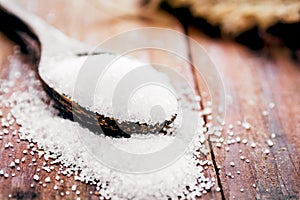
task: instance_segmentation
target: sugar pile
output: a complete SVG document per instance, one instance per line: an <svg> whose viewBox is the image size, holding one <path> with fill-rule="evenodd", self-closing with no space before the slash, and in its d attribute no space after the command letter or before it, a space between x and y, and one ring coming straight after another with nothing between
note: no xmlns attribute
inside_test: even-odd
<svg viewBox="0 0 300 200"><path fill-rule="evenodd" d="M76 174L75 179L86 183L90 182L96 185L101 198L126 199L154 199L169 198L176 199L179 197L190 199L200 196L210 190L215 184L215 178L206 178L204 174L206 166L212 163L208 161L201 161L199 158L201 154L201 142L203 138L203 131L200 126L193 140L186 151L169 165L164 166L160 169L145 173L126 173L114 169L98 160L90 150L94 148L97 149L99 143L107 143L114 147L118 148L125 152L145 154L161 150L173 141L175 136L167 135L152 135L142 139L137 136L127 139L115 139L103 136L97 136L88 130L73 122L62 118L57 115L58 111L54 108L51 102L41 88L39 81L35 79L34 73L31 71L28 76L23 79L17 79L20 75L20 64L16 59L12 59L11 81L1 83L1 107L12 107L11 112L15 118L17 123L21 126L18 132L21 138L29 141L36 142L38 146L44 150L43 156L47 161L50 157L54 159L53 163L59 163L65 167L65 173ZM191 109L190 102L185 102L183 97L180 103L191 112L196 112ZM21 85L25 87L23 92L13 91L14 85ZM179 131L180 116L174 123L173 131ZM131 165L127 160L123 166ZM118 160L117 162L121 163L126 160ZM84 143L83 138L86 139Z"/></svg>
<svg viewBox="0 0 300 200"><path fill-rule="evenodd" d="M157 71L150 65L127 57L109 53L104 53L94 56L77 56L64 58L63 60L49 59L47 63L39 67L39 73L44 80L58 91L68 96L91 111L95 111L108 117L115 117L114 113L118 112L118 121L123 121L144 122L150 124L160 123L170 119L178 112L177 97L174 96L175 92L166 75ZM159 105L165 112L162 117L157 118L152 115L150 109L155 105ZM131 87L142 86L135 91L129 102L127 96L131 94ZM153 83L149 84L150 80Z"/></svg>

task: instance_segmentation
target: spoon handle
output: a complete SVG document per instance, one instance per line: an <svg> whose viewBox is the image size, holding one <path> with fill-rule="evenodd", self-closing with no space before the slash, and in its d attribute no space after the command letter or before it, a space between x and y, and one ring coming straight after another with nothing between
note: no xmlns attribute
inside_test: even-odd
<svg viewBox="0 0 300 200"><path fill-rule="evenodd" d="M45 21L33 14L20 7L15 1L11 0L0 0L0 6L4 12L9 15L16 17L24 23L28 27L30 32L31 32L35 35L41 46L42 53L46 53L48 55L46 56L60 54L58 53L72 50L77 51L82 51L83 47L87 47L87 45L82 43L67 36L63 33L55 28L46 23ZM17 24L7 21L11 24L4 24L12 28L16 31L20 30L18 29Z"/></svg>

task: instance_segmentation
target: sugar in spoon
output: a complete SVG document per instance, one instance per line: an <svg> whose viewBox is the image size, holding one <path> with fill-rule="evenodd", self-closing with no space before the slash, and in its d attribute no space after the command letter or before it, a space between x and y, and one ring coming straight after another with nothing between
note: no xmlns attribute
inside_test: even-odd
<svg viewBox="0 0 300 200"><path fill-rule="evenodd" d="M128 73L137 69L142 63L136 60L125 57L121 57L117 54L109 51L102 50L98 50L93 53L88 53L91 48L91 46L70 38L58 30L48 24L38 17L24 10L10 0L0 0L1 11L0 12L2 20L6 20L5 32L14 35L14 38L25 47L33 49L38 63L35 69L45 91L55 102L57 107L63 114L66 117L77 122L93 131L96 134L104 133L106 135L116 137L130 137L131 134L153 134L160 133L173 122L177 115L177 99L171 94L156 86L151 86L143 88L133 99L133 108L131 108L131 115L118 112L118 114L114 114L114 96L111 91L117 88L116 82ZM103 67L118 57L119 59L108 68L103 75L100 89L96 86L91 86L88 84L78 85L78 77L87 57L91 57L90 65L97 63L98 67L87 67L87 79L94 74L99 74L103 73ZM165 75L159 72L149 65L141 68L142 73L145 73L167 86L168 88L172 88ZM151 107L157 104L161 105L165 112L153 113L160 116L151 116ZM90 92L100 93L95 95L96 105L91 103ZM77 93L74 94L74 87L79 88ZM122 100L117 106L122 106ZM97 84L96 82L90 81L89 83ZM138 102L135 108L134 102ZM66 74L60 74L61 71Z"/></svg>

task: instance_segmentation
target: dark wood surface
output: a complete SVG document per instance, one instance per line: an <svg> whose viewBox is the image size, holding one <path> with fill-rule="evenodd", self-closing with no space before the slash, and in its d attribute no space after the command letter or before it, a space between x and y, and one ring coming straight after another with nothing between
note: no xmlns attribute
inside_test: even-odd
<svg viewBox="0 0 300 200"><path fill-rule="evenodd" d="M285 49L275 48L269 49L269 53L261 52L253 52L233 42L210 39L197 30L189 28L186 34L201 44L208 52L220 73L225 87L227 108L226 109L226 126L233 124L233 135L227 134L226 127L221 136L226 140L237 137L248 140L247 144L237 143L228 145L223 143L220 148L213 142L207 141L206 146L210 151L206 158L214 163L207 169L207 175L218 178L218 184L207 194L201 198L206 199L299 199L299 181L300 143L298 138L300 133L300 97L299 93L300 79L300 64L293 62ZM68 0L63 2L58 0L46 1L29 1L23 0L22 3L30 10L40 16L71 37L94 44L98 43L115 34L135 28L144 27L160 27L169 28L185 33L178 21L164 13L158 13L147 18L127 17L114 17L110 14L102 11L89 2ZM59 166L49 174L42 169L39 173L41 179L50 176L52 181L44 187L33 181L33 175L36 174L36 169L42 167L43 161L36 156L27 155L25 162L20 164L21 170L12 169L8 166L13 157L23 158L23 151L29 143L25 141L16 142L18 137L10 134L4 136L0 143L0 169L4 169L10 174L9 178L0 177L0 199L8 199L10 193L14 199L74 199L78 196L82 199L98 199L97 194L90 195L88 191L94 191L93 186L74 181L72 177L60 176L65 182L56 181L55 177ZM144 56L148 56L150 61L161 60L178 67L181 72L193 83L198 81L198 92L202 93L207 92L204 82L197 77L189 66L181 65L174 60L170 61L156 52L145 52ZM1 77L5 79L5 74L9 69L7 57L13 53L14 44L4 36L0 34L0 55ZM243 121L245 118L251 125L251 129L247 130L237 125L237 121ZM79 196L71 191L71 186L76 184L81 192ZM13 144L14 152L3 147L9 142ZM37 159L36 166L29 166L33 157ZM275 144L269 148L266 142L270 138ZM201 104L204 104L211 99L207 96ZM267 147L271 151L267 156L264 151ZM53 190L54 185L60 186L57 191ZM256 142L256 148L251 147L252 142ZM88 11L88 15L83 15L82 10ZM271 109L269 103L274 103L275 107ZM2 108L3 112L8 112L7 108ZM271 138L271 133L275 133L275 138ZM217 187L221 188L220 192L215 191ZM234 162L235 166L231 167L230 162ZM11 177L11 173L16 173L15 177ZM69 195L65 195L65 191L70 191ZM34 188L29 186L34 182ZM64 192L63 197L60 192ZM241 160L242 155L245 159Z"/></svg>
<svg viewBox="0 0 300 200"><path fill-rule="evenodd" d="M300 78L300 64L292 61L288 51L284 49L276 48L271 49L268 55L264 52L254 53L243 47L230 42L212 40L205 37L196 30L190 29L189 34L205 47L214 61L223 78L227 97L226 122L227 125L232 124L234 125L232 138L241 137L239 138L248 140L248 144L238 143L227 145L223 145L221 149L212 144L216 164L222 167L219 172L219 176L221 180L223 192L226 199L254 199L299 199L299 162L300 146L298 138L300 133L300 97L298 89ZM245 118L251 125L251 129L248 131L241 127L236 125L237 121L241 121ZM274 144L271 148L267 144L268 139L272 140ZM225 132L222 134L225 139L230 139L230 135ZM243 156L251 162L247 163L239 157ZM263 151L268 148L271 154L267 155ZM252 142L256 142L256 148L251 147ZM272 110L270 107L270 103L276 104ZM230 166L230 162L235 162L235 167ZM232 174L235 178L229 178L228 173ZM275 138L272 138L272 133L276 134ZM229 152L226 151L226 147L229 147ZM236 173L240 170L240 176ZM267 116L264 111L268 112ZM256 187L252 187L254 183ZM244 188L244 192L240 191Z"/></svg>

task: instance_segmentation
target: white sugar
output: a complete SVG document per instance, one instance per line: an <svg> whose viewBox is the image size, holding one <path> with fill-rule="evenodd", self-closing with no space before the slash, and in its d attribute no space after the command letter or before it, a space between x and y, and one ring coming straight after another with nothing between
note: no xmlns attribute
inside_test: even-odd
<svg viewBox="0 0 300 200"><path fill-rule="evenodd" d="M33 177L33 178L35 181L39 181L39 176L35 174Z"/></svg>
<svg viewBox="0 0 300 200"><path fill-rule="evenodd" d="M274 145L273 141L269 139L267 141L268 146L271 147Z"/></svg>
<svg viewBox="0 0 300 200"><path fill-rule="evenodd" d="M71 189L73 190L71 191L76 191L77 185L73 185Z"/></svg>
<svg viewBox="0 0 300 200"><path fill-rule="evenodd" d="M92 111L95 111L108 117L113 117L121 121L146 122L150 124L155 124L166 120L170 120L178 111L177 97L175 96L174 89L170 83L166 75L158 71L150 65L139 61L122 56L122 57L110 54L103 54L95 56L86 56L70 58L57 62L57 60L50 61L46 64L40 67L39 71L43 79L59 91L65 94L73 99L81 105ZM160 106L164 113L150 109L154 106ZM121 112L124 108L128 112ZM129 98L124 99L128 95Z"/></svg>
<svg viewBox="0 0 300 200"><path fill-rule="evenodd" d="M53 107L53 103L49 101L48 97L40 87L39 81L32 78L25 81L22 85L28 86L28 89L19 93L14 93L2 103L12 106L12 113L16 120L21 126L18 132L21 139L31 141L29 148L34 148L33 143L37 145L37 149L43 148L44 152L43 157L47 160L50 158L54 160L53 163L59 163L67 170L60 172L65 175L76 172L74 179L79 180L86 183L91 182L95 184L99 183L98 192L103 198L122 199L158 199L170 197L176 199L180 196L183 198L195 198L196 194L200 196L210 190L215 184L215 179L210 179L205 177L205 171L209 162L202 161L203 167L199 167L200 159L196 156L196 152L202 148L200 141L200 137L203 133L202 127L198 124L195 128L195 136L191 141L189 147L168 165L165 165L158 169L144 173L125 173L114 169L99 161L91 151L101 149L99 144L105 145L110 144L109 148L116 148L123 152L140 156L147 154L152 154L161 150L172 143L177 134L186 135L185 129L178 127L183 117L179 114L175 121L172 130L177 133L174 135L151 135L143 137L135 135L128 139L119 139L107 137L102 135L98 136L76 123L58 116L58 111ZM199 113L190 108L198 107L182 100L183 110L188 116L197 116L197 122L201 121ZM127 167L135 166L133 162L121 158L115 161ZM185 128L193 127L193 123L188 121ZM33 178L36 181L40 181L40 177L36 174ZM158 73L151 69L149 73ZM28 154L29 149L22 152ZM25 156L20 160L25 162ZM105 156L106 150L101 155ZM53 186L56 191L58 186ZM183 136L181 142L185 142ZM45 179L46 183L51 180ZM147 116L142 117L148 120ZM79 191L72 187L73 190Z"/></svg>
<svg viewBox="0 0 300 200"><path fill-rule="evenodd" d="M254 141L252 144L251 142L251 147L254 148L256 147L256 143Z"/></svg>
<svg viewBox="0 0 300 200"><path fill-rule="evenodd" d="M46 183L50 183L51 181L50 177L46 177L45 180Z"/></svg>
<svg viewBox="0 0 300 200"><path fill-rule="evenodd" d="M265 149L264 152L266 155L270 154L270 150L269 149Z"/></svg>
<svg viewBox="0 0 300 200"><path fill-rule="evenodd" d="M10 168L14 168L15 167L15 163L13 162L12 161L9 165Z"/></svg>
<svg viewBox="0 0 300 200"><path fill-rule="evenodd" d="M242 127L246 129L246 130L250 130L251 126L250 123L246 122L248 121L243 121L242 123Z"/></svg>

